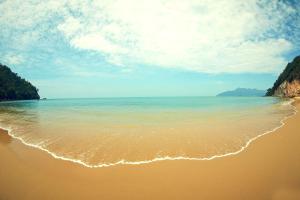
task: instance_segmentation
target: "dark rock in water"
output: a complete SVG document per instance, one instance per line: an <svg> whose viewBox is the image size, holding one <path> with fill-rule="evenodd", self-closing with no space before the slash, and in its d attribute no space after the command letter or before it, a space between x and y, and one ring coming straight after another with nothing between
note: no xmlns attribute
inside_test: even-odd
<svg viewBox="0 0 300 200"><path fill-rule="evenodd" d="M10 68L4 65L0 64L0 101L11 100L23 100L40 99L40 97L38 93L38 89L29 82L19 76L15 73L10 70Z"/></svg>
<svg viewBox="0 0 300 200"><path fill-rule="evenodd" d="M240 97L244 96L246 97L253 96L264 96L266 91L264 90L253 89L243 88L237 88L237 89L230 91L226 91L219 94L216 96L242 96Z"/></svg>
<svg viewBox="0 0 300 200"><path fill-rule="evenodd" d="M294 60L290 63L288 63L288 64L284 70L280 75L274 84L272 88L268 89L266 96L290 97L293 97L300 96L300 56L298 56L294 58Z"/></svg>

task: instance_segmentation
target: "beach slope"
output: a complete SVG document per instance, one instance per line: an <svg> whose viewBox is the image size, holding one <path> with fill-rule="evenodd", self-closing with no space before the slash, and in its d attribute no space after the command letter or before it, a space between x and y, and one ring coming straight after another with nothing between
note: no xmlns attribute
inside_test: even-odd
<svg viewBox="0 0 300 200"><path fill-rule="evenodd" d="M45 152L23 145L20 141L13 139L4 131L0 131L0 200L19 199L111 199L165 199L223 199L252 199L277 200L282 199L287 200L300 199L300 136L299 132L300 120L300 114L299 113L285 121L286 125L272 133L259 138L249 145L247 149L237 155L229 156L207 161L165 161L139 165L121 165L112 167L91 169L74 163L55 159ZM294 103L299 111L300 105L298 100Z"/></svg>

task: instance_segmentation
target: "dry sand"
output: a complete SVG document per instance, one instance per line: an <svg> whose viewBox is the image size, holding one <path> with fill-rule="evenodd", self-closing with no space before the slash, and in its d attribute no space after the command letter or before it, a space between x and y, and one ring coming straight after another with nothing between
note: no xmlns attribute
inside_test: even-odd
<svg viewBox="0 0 300 200"><path fill-rule="evenodd" d="M209 161L164 161L141 165L127 165L92 169L70 162L55 159L48 154L39 150L24 145L18 141L9 137L3 130L0 134L0 200L37 199L127 199L173 199L206 199L235 199L244 200L248 199L255 200L261 199L266 200L270 199L279 200L300 199L300 112L293 117L288 119L285 126L274 132L256 140L244 151L237 155L220 158ZM299 100L295 103L299 111L300 105Z"/></svg>

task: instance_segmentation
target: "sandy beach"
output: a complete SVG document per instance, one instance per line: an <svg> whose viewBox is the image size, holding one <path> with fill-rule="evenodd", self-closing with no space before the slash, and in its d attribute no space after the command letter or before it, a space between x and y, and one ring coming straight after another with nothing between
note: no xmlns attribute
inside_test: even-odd
<svg viewBox="0 0 300 200"><path fill-rule="evenodd" d="M274 132L256 140L245 150L237 155L229 156L208 161L162 161L149 164L135 165L122 165L111 167L91 169L71 162L55 159L45 152L25 145L7 135L5 131L1 130L0 137L0 200L19 199L128 199L228 199L260 199L285 200L300 199L300 137L299 133L300 115L299 113L285 121L286 125ZM300 104L298 99L294 105L300 110Z"/></svg>

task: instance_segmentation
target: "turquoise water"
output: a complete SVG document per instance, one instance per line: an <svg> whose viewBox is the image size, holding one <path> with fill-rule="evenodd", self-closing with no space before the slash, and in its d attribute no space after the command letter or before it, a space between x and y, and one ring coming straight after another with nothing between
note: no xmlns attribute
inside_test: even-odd
<svg viewBox="0 0 300 200"><path fill-rule="evenodd" d="M143 97L139 98L106 98L84 99L55 99L35 101L0 102L0 126L11 130L11 134L26 143L45 150L56 156L72 160L77 160L88 165L96 165L116 163L122 160L130 162L149 161L157 158L170 157L205 158L237 151L242 147L252 138L278 126L283 118L293 113L293 107L283 99L262 97Z"/></svg>

